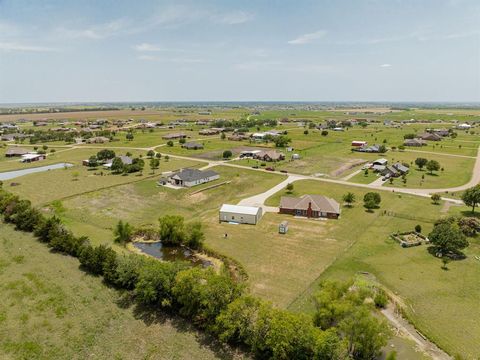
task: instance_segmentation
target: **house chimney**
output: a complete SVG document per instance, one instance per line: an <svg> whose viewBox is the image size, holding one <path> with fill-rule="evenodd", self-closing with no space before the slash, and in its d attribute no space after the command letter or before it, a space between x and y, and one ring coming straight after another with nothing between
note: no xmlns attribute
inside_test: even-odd
<svg viewBox="0 0 480 360"><path fill-rule="evenodd" d="M308 207L309 210L311 210L311 202L309 202Z"/></svg>

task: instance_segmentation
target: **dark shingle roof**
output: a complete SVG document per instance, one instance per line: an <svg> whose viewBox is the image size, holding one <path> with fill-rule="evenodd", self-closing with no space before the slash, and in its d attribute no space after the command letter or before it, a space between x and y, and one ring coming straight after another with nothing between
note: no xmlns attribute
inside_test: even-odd
<svg viewBox="0 0 480 360"><path fill-rule="evenodd" d="M189 182L203 179L208 177L212 177L217 175L219 174L212 170L207 170L203 171L196 169L192 168L188 168L180 171L171 175L171 177L178 177L180 180Z"/></svg>

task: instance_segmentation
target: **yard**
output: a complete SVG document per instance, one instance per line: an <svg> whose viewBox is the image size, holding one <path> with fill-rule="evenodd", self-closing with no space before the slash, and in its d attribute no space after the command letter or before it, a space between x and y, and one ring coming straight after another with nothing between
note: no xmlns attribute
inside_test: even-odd
<svg viewBox="0 0 480 360"><path fill-rule="evenodd" d="M477 280L480 275L480 262L474 258L480 254L480 243L474 239L466 252L468 259L451 263L448 271L442 270L440 261L428 253L426 246L403 248L390 238L391 233L397 231L411 231L417 223L422 226L422 233L427 234L431 230L434 220L449 213L455 213L467 207L446 208L442 205L432 205L430 200L412 196L380 192L382 198L381 209L371 214L366 213L361 205L362 191L352 188L314 181L300 181L295 183L295 194L312 193L324 194L339 200L344 192L351 191L357 195L357 203L353 209L343 209L338 228L327 235L329 238L344 239L352 244L347 251L339 253L337 258L326 271L320 274L290 306L290 309L300 311L312 311L312 304L310 298L320 280L327 279L347 279L359 272L368 272L376 276L379 281L396 294L407 304L406 310L409 317L421 331L451 353L460 353L472 358L480 353L480 309L476 305L480 300L480 286ZM278 204L280 193L269 199L267 204L274 206ZM469 336L463 336L466 328L470 329ZM391 216L382 216L385 209Z"/></svg>

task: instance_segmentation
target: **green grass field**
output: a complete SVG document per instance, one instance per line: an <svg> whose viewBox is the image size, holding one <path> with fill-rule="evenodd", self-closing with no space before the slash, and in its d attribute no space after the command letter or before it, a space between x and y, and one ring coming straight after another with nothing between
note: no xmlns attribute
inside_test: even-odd
<svg viewBox="0 0 480 360"><path fill-rule="evenodd" d="M478 281L474 280L480 276L480 262L474 258L480 254L480 243L475 238L466 252L468 259L451 263L448 271L442 270L440 261L429 254L425 246L405 249L388 237L394 231L405 231L413 229L416 224L420 224L426 234L431 230L434 220L442 216L467 210L466 206L446 208L444 204L436 206L431 204L430 200L411 196L381 192L382 198L381 209L369 215L358 203L353 209L343 210L338 227L326 235L330 238L345 238L353 245L345 252L340 253L332 265L307 287L288 308L299 311L312 311L312 305L310 297L320 280L329 278L347 279L359 272L368 272L374 274L381 283L385 285L403 299L407 306L408 315L421 331L431 338L443 348L453 354L460 353L472 358L480 353L480 310L474 305L480 301ZM360 200L364 191L315 181L301 181L295 183L295 194L310 193L326 194L338 200L345 191L353 191ZM269 205L278 205L280 193L267 200ZM382 216L384 210L392 212L395 216ZM470 329L469 336L463 336L465 327Z"/></svg>
<svg viewBox="0 0 480 360"><path fill-rule="evenodd" d="M78 259L50 252L46 246L36 241L32 235L14 231L12 227L0 223L0 358L5 359L206 359L235 359L243 356L216 345L205 335L196 331L182 319L169 317L161 313L147 312L129 303L121 293L104 285L101 280L80 270Z"/></svg>

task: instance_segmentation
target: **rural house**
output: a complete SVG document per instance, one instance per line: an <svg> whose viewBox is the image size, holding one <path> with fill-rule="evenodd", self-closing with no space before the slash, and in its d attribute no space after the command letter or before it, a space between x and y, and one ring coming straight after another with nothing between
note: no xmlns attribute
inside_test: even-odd
<svg viewBox="0 0 480 360"><path fill-rule="evenodd" d="M430 133L426 132L428 133L424 133L420 135L419 134L419 138L423 140L434 141L439 141L443 138L441 136L433 133Z"/></svg>
<svg viewBox="0 0 480 360"><path fill-rule="evenodd" d="M190 150L195 150L202 149L204 148L203 144L202 144L195 142L187 142L189 143L182 144L182 148L184 148Z"/></svg>
<svg viewBox="0 0 480 360"><path fill-rule="evenodd" d="M237 205L223 204L219 212L219 222L228 222L244 224L249 224L256 225L263 215L261 207L243 206Z"/></svg>
<svg viewBox="0 0 480 360"><path fill-rule="evenodd" d="M404 142L404 146L416 147L420 147L426 145L426 142L422 139L416 138L414 139L406 139Z"/></svg>
<svg viewBox="0 0 480 360"><path fill-rule="evenodd" d="M187 168L180 171L174 173L165 178L160 179L158 182L161 185L165 185L167 182L173 184L171 185L186 187L191 187L212 181L219 179L219 174L212 170L206 170L204 171L193 168Z"/></svg>
<svg viewBox="0 0 480 360"><path fill-rule="evenodd" d="M279 209L279 213L312 218L324 218L337 219L340 214L340 204L333 199L320 195L304 195L301 197L281 197Z"/></svg>
<svg viewBox="0 0 480 360"><path fill-rule="evenodd" d="M23 148L15 147L14 147L6 150L5 156L8 157L19 157L29 153L29 151Z"/></svg>
<svg viewBox="0 0 480 360"><path fill-rule="evenodd" d="M253 158L256 159L269 162L276 161L284 160L285 158L284 154L275 150L262 150L255 154L254 154Z"/></svg>
<svg viewBox="0 0 480 360"><path fill-rule="evenodd" d="M26 163L35 162L33 161L38 161L46 159L46 155L44 154L31 153L27 153L27 154L22 155L21 162Z"/></svg>
<svg viewBox="0 0 480 360"><path fill-rule="evenodd" d="M167 134L161 137L164 139L167 140L183 139L187 137L187 135L183 133L170 133L172 134Z"/></svg>

